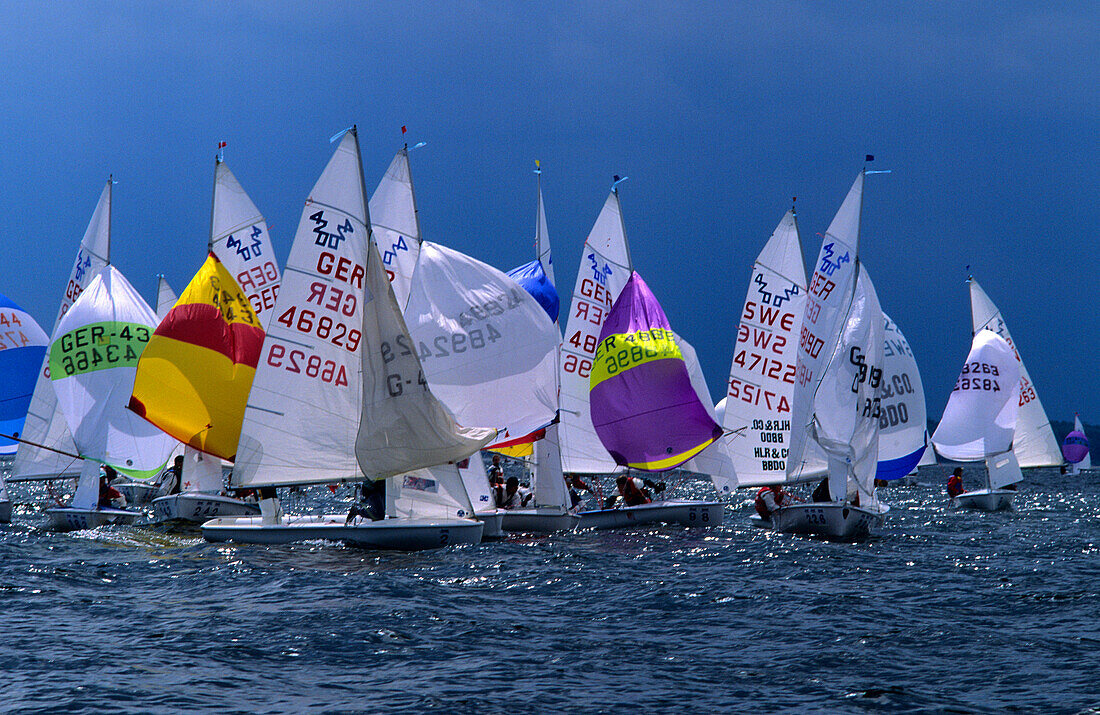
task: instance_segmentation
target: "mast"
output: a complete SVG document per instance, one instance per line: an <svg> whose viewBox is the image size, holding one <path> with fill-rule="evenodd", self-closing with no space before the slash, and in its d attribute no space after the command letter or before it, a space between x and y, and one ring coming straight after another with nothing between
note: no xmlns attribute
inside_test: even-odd
<svg viewBox="0 0 1100 715"><path fill-rule="evenodd" d="M110 247L112 224L113 202L113 174L109 174L108 183L107 222L107 249L105 259L106 264L110 266Z"/></svg>
<svg viewBox="0 0 1100 715"><path fill-rule="evenodd" d="M418 204L415 193L415 185L412 175L408 152L408 146L406 141L402 150L405 158L406 165L409 175L409 180L410 190L412 198L414 222L417 234L416 238L418 244L423 242L423 236L419 219L419 213ZM362 172L361 163L360 159L360 169ZM368 219L368 226L371 224ZM365 192L365 182L364 184L364 194ZM356 141L358 142L357 136Z"/></svg>
<svg viewBox="0 0 1100 715"><path fill-rule="evenodd" d="M611 190L616 197L616 202L618 206L619 219L625 247L627 260L627 266L630 273L634 271L629 242L625 227L625 221L623 217L622 205L618 193L617 185L625 181L630 177L620 177L616 174L613 178L613 182Z"/></svg>
<svg viewBox="0 0 1100 715"><path fill-rule="evenodd" d="M217 192L217 186L218 170L221 163L220 156L215 155L215 169L213 181L212 192L210 215L210 221L208 235L208 253L213 251L214 229L215 211Z"/></svg>

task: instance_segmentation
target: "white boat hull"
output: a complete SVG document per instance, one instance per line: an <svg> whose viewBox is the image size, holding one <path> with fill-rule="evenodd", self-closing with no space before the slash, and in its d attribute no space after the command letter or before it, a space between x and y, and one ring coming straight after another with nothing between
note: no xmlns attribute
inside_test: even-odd
<svg viewBox="0 0 1100 715"><path fill-rule="evenodd" d="M10 523L12 514L12 502L7 499L0 501L0 523Z"/></svg>
<svg viewBox="0 0 1100 715"><path fill-rule="evenodd" d="M88 509L69 507L55 507L47 510L47 529L61 532L91 529L110 524L128 525L133 523L139 517L143 515L139 512L110 508Z"/></svg>
<svg viewBox="0 0 1100 715"><path fill-rule="evenodd" d="M503 529L503 511L494 509L483 511L475 511L474 518L484 524L482 539L503 539L506 535Z"/></svg>
<svg viewBox="0 0 1100 715"><path fill-rule="evenodd" d="M782 507L771 514L772 527L779 532L820 536L828 539L842 541L859 541L865 539L874 531L882 526L887 510L877 511L841 502L808 502Z"/></svg>
<svg viewBox="0 0 1100 715"><path fill-rule="evenodd" d="M531 508L504 511L503 528L505 532L550 533L575 530L580 522L580 517L575 514L564 512L559 509L546 509Z"/></svg>
<svg viewBox="0 0 1100 715"><path fill-rule="evenodd" d="M350 525L345 523L346 515L326 515L322 516L284 516L275 524L262 524L262 517L224 517L211 520L202 525L202 532L205 539L212 542L232 541L242 543L274 545L321 539L337 541L366 548L409 551L433 549L456 544L476 544L481 542L484 526L483 522L467 519L411 519L399 518L370 521L358 519Z"/></svg>
<svg viewBox="0 0 1100 715"><path fill-rule="evenodd" d="M963 493L954 498L956 505L960 508L987 511L997 511L1011 509L1013 498L1016 492L1011 490L997 489L983 489Z"/></svg>
<svg viewBox="0 0 1100 715"><path fill-rule="evenodd" d="M604 529L628 527L654 523L677 524L692 527L707 527L720 525L724 517L724 505L720 502L709 502L684 500L655 502L644 505L580 512L579 529Z"/></svg>
<svg viewBox="0 0 1100 715"><path fill-rule="evenodd" d="M196 523L202 523L217 517L247 516L258 515L260 512L258 504L250 503L232 497L191 492L185 492L179 494L154 498L152 503L155 521L161 522L178 520Z"/></svg>
<svg viewBox="0 0 1100 715"><path fill-rule="evenodd" d="M135 506L147 504L151 502L162 493L158 485L135 482L126 482L128 483L114 484L111 485L121 493L125 498L128 505Z"/></svg>

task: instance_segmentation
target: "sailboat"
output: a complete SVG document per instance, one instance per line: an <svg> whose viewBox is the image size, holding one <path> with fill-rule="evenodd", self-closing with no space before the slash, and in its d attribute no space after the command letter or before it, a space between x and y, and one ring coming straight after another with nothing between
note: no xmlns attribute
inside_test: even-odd
<svg viewBox="0 0 1100 715"><path fill-rule="evenodd" d="M895 322L884 313L884 368L880 423L878 463L875 478L879 480L891 481L904 479L914 471L928 449L925 394L918 367L910 345Z"/></svg>
<svg viewBox="0 0 1100 715"><path fill-rule="evenodd" d="M783 506L772 514L772 527L779 531L818 535L837 540L860 540L882 524L888 508L877 500L872 482L877 468L883 383L884 321L877 294L858 253L864 175L861 171L826 233L808 287L797 357L790 452L787 464L788 477L798 474L804 468L813 443L826 454L828 465L827 500Z"/></svg>
<svg viewBox="0 0 1100 715"><path fill-rule="evenodd" d="M972 346L932 439L935 448L942 457L956 461L986 461L986 481L982 488L965 492L955 497L956 505L965 508L994 511L1010 508L1015 491L1003 488L1021 481L1022 476L1013 448L1014 435L1018 425L1019 396L1022 385L1020 364L1011 345L994 331L980 330L974 334Z"/></svg>
<svg viewBox="0 0 1100 715"><path fill-rule="evenodd" d="M1020 402L1013 445L1013 450L1020 467L1053 467L1062 465L1062 454L1034 384L1023 362L1016 344L1013 340L1001 313L977 282L971 275L969 278L973 331L987 330L995 332L1010 345L1020 365Z"/></svg>
<svg viewBox="0 0 1100 715"><path fill-rule="evenodd" d="M1062 448L1063 455L1069 465L1069 474L1076 475L1083 471L1091 469L1090 445L1083 426L1078 414L1075 413L1073 430L1069 432L1063 441Z"/></svg>
<svg viewBox="0 0 1100 715"><path fill-rule="evenodd" d="M9 481L14 482L71 478L82 472L82 464L64 416L57 408L57 398L52 382L48 356L43 359L38 373ZM51 332L56 334L58 324L82 292L107 265L110 245L111 207L113 181L109 178L100 195L94 212L80 243ZM98 474L98 465L90 464L87 469Z"/></svg>
<svg viewBox="0 0 1100 715"><path fill-rule="evenodd" d="M755 261L737 330L726 394L715 408L726 434L695 459L698 469L710 475L720 493L729 494L736 488L800 482L819 478L827 471L824 455L817 452L806 458L799 471L788 480L787 466L791 429L791 402L794 394L796 359L807 285L796 216L793 206L783 217ZM735 473L727 475L723 465L727 458L731 460Z"/></svg>
<svg viewBox="0 0 1100 715"><path fill-rule="evenodd" d="M19 443L3 434L18 439L22 434L27 411L49 339L33 317L4 295L0 295L0 384L2 391L0 398L0 459L6 465L10 465ZM4 479L0 475L0 523L10 523L12 508Z"/></svg>
<svg viewBox="0 0 1100 715"><path fill-rule="evenodd" d="M471 455L495 437L496 430L460 427L430 390L370 228L357 131L348 129L305 204L279 292L248 401L230 485L235 488L262 488L261 517L218 517L201 526L206 540L272 544L322 538L373 548L414 550L481 541L484 524L471 518L473 509L454 463ZM271 487L359 481L386 478L386 518L376 522L336 515L294 516L284 514Z"/></svg>
<svg viewBox="0 0 1100 715"><path fill-rule="evenodd" d="M503 525L504 531L517 532L549 533L574 530L581 520L572 510L571 500L563 476L558 426L555 422L542 431L532 450L532 501L528 506L504 511ZM554 280L554 270L541 184L541 168L536 162L537 191L536 234L535 239L536 259L509 272L510 276L538 301L555 327L555 334L559 342L555 354L560 360L560 335L557 329L560 303ZM560 377L556 366L555 373L555 388Z"/></svg>
<svg viewBox="0 0 1100 715"><path fill-rule="evenodd" d="M223 459L231 459L236 451L239 427L266 326L271 317L281 280L266 221L220 155L215 166L207 260L169 315L165 315L147 355L162 361L154 368L143 399L163 405L154 423L185 441L180 491L153 500L154 515L157 521L179 520L200 523L214 517L259 514L259 506L224 493ZM226 436L214 445L209 433L193 444L193 430L215 427L208 419L212 411L229 426ZM176 395L186 402L175 402L161 386L169 375L199 372L183 384L175 381ZM231 320L223 308L219 314L218 304L237 307ZM194 334L206 335L203 346L194 345ZM193 353L197 347L215 348L215 352ZM247 359L237 349L249 344ZM210 375L220 373L220 382L215 384ZM166 352L158 347L165 338ZM139 385L144 372L139 365Z"/></svg>
<svg viewBox="0 0 1100 715"><path fill-rule="evenodd" d="M561 336L536 299L502 271L446 246L422 238L407 149L398 152L374 194L370 206L378 205L386 223L372 226L379 236L386 235L390 249L383 254L383 264L393 272L393 290L406 292L402 310L412 343L393 345L394 351L416 350L433 395L451 411L459 425L493 425L503 439L526 435L553 422L557 408L557 354ZM486 536L499 536L503 517L492 504L482 505L478 500L483 495L481 489L469 495L477 517L486 522ZM410 275L403 262L404 246L417 256ZM386 226L401 226L400 233Z"/></svg>
<svg viewBox="0 0 1100 715"><path fill-rule="evenodd" d="M565 473L599 475L620 471L620 467L602 443L593 426L590 403L590 382L601 331L609 313L633 273L632 263L617 185L625 180L615 176L615 182L585 242L561 350L559 404L559 433L562 468ZM707 523L720 523L721 504L717 502L680 500L666 503L667 509L628 507L610 510L598 509L580 512L582 528L602 528L656 522L701 525L706 513Z"/></svg>
<svg viewBox="0 0 1100 715"><path fill-rule="evenodd" d="M721 436L723 431L714 419L709 396L701 400L692 382L681 350L662 308L640 275L634 271L602 325L590 381L592 422L598 438L619 466L646 472L666 472L685 463ZM582 527L605 528L655 520L679 520L677 513L686 509L688 521L697 526L720 525L724 513L721 502L701 503L662 501L582 513Z"/></svg>
<svg viewBox="0 0 1100 715"><path fill-rule="evenodd" d="M71 505L47 509L49 528L58 530L89 529L108 523L132 523L141 512L99 506L99 463L108 466L133 479L150 479L159 474L177 441L126 409L126 400L132 389L137 362L155 328L156 314L117 270L108 263L60 320L49 348L50 374L59 405L84 463Z"/></svg>

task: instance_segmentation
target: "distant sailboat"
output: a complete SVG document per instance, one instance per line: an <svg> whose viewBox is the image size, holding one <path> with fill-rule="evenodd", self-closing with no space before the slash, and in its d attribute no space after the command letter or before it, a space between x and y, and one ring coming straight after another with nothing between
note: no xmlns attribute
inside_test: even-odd
<svg viewBox="0 0 1100 715"><path fill-rule="evenodd" d="M1063 439L1062 452L1064 457L1069 465L1069 473L1075 475L1083 471L1091 469L1090 444L1079 416L1075 412L1074 423L1074 429Z"/></svg>
<svg viewBox="0 0 1100 715"><path fill-rule="evenodd" d="M796 367L790 456L786 468L790 477L804 468L811 443L816 445L828 456L827 500L783 506L771 515L773 527L781 531L816 534L840 540L861 540L882 523L888 508L877 500L873 485L878 460L884 348L884 320L876 292L858 255L864 175L861 171L825 235L808 289Z"/></svg>
<svg viewBox="0 0 1100 715"><path fill-rule="evenodd" d="M1062 455L1047 416L1017 347L998 308L994 305L975 279L969 278L973 331L989 330L1003 338L1011 347L1020 365L1020 400L1013 449L1020 467L1047 467L1062 465Z"/></svg>
<svg viewBox="0 0 1100 715"><path fill-rule="evenodd" d="M162 321L178 300L178 296L163 275L158 275L158 281L156 307L156 313L158 321Z"/></svg>
<svg viewBox="0 0 1100 715"><path fill-rule="evenodd" d="M269 495L260 501L262 517L220 517L202 525L206 540L277 544L323 537L373 548L413 550L481 541L483 524L471 518L473 509L454 463L471 455L495 436L495 430L461 428L430 390L371 232L356 129L347 131L311 193L299 223L276 305L248 401L231 486L241 489L386 479L386 520L346 520L345 515L291 516L283 514L277 499ZM331 287L340 290L341 299L317 310L317 290Z"/></svg>
<svg viewBox="0 0 1100 715"><path fill-rule="evenodd" d="M1015 491L1003 488L1021 481L1022 477L1012 446L1018 424L1019 394L1022 383L1021 367L1010 344L993 331L981 330L974 334L972 345L932 440L939 456L956 461L986 461L986 481L982 488L965 492L954 498L958 505L967 508L992 511L1010 508Z"/></svg>
<svg viewBox="0 0 1100 715"><path fill-rule="evenodd" d="M0 435L8 435L18 438L22 435L27 412L49 339L34 318L7 297L0 294L0 377ZM0 475L0 523L11 522L12 504L8 496L4 479ZM9 464L17 449L19 442L0 436L0 459Z"/></svg>

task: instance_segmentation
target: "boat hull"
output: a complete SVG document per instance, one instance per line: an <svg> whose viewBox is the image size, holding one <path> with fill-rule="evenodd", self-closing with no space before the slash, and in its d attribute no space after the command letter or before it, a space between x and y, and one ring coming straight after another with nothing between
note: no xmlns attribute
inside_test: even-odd
<svg viewBox="0 0 1100 715"><path fill-rule="evenodd" d="M152 503L155 520L159 522L170 521L183 521L201 524L213 518L223 517L259 515L260 511L258 504L250 503L227 496L205 494L194 492L185 492L178 494L154 498Z"/></svg>
<svg viewBox="0 0 1100 715"><path fill-rule="evenodd" d="M147 504L151 502L160 495L160 487L154 484L148 484L137 482L129 482L120 484L112 484L125 498L128 505L136 506Z"/></svg>
<svg viewBox="0 0 1100 715"><path fill-rule="evenodd" d="M482 539L503 539L506 535L503 529L503 512L499 510L494 509L479 512L475 511L474 518L484 524Z"/></svg>
<svg viewBox="0 0 1100 715"><path fill-rule="evenodd" d="M954 498L956 504L959 508L986 511L997 511L1011 509L1015 491L1000 489L984 489L963 493Z"/></svg>
<svg viewBox="0 0 1100 715"><path fill-rule="evenodd" d="M535 509L526 509L509 510L504 513L503 529L507 532L542 533L566 532L575 530L580 522L580 517L574 514L554 509Z"/></svg>
<svg viewBox="0 0 1100 715"><path fill-rule="evenodd" d="M55 507L47 510L47 529L61 532L91 529L110 524L126 525L133 524L138 517L143 515L139 512L111 508L85 509L70 507Z"/></svg>
<svg viewBox="0 0 1100 715"><path fill-rule="evenodd" d="M820 536L830 540L845 541L860 541L865 539L874 531L881 527L885 518L886 510L876 511L840 502L809 502L782 507L771 514L772 527L778 531L788 533Z"/></svg>
<svg viewBox="0 0 1100 715"><path fill-rule="evenodd" d="M208 541L278 545L318 539L337 541L360 547L374 549L411 551L434 549L456 544L476 544L481 542L484 526L483 522L466 519L409 519L399 518L376 521L355 520L352 524L345 524L346 515L326 515L322 516L284 516L277 523L264 524L261 517L222 517L205 522L202 526L203 537Z"/></svg>
<svg viewBox="0 0 1100 715"><path fill-rule="evenodd" d="M720 525L724 517L724 506L722 502L686 501L665 501L636 506L580 512L579 529L604 529L628 527L656 523L676 524L692 527L707 527Z"/></svg>
<svg viewBox="0 0 1100 715"><path fill-rule="evenodd" d="M12 502L7 499L0 501L0 523L10 523L12 514Z"/></svg>

